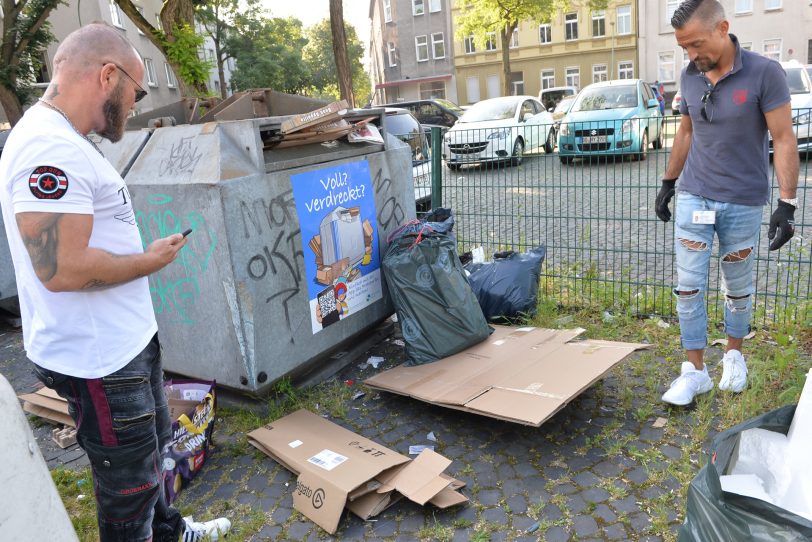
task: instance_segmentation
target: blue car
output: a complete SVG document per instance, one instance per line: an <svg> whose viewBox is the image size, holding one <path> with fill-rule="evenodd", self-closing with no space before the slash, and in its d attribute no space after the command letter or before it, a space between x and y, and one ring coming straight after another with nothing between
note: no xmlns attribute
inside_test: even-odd
<svg viewBox="0 0 812 542"><path fill-rule="evenodd" d="M627 79L595 83L582 89L568 113L561 122L558 134L558 148L561 162L567 164L577 157L616 156L629 155L638 160L645 159L649 146L658 149L662 147L662 137L663 115L660 110L660 105L649 84L641 80Z"/></svg>

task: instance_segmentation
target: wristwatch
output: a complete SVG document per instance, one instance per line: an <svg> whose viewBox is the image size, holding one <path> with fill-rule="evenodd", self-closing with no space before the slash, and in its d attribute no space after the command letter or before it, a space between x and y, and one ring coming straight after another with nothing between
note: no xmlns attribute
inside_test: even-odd
<svg viewBox="0 0 812 542"><path fill-rule="evenodd" d="M798 207L798 198L796 197L794 198L779 198L779 201L782 201L796 208Z"/></svg>

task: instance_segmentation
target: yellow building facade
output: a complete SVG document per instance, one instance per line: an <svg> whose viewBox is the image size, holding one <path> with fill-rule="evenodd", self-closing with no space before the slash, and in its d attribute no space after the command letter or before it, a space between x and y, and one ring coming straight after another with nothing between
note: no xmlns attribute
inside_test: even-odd
<svg viewBox="0 0 812 542"><path fill-rule="evenodd" d="M527 21L521 21L510 42L511 93L538 96L541 89L559 86L573 86L579 89L593 82L605 80L639 78L637 42L638 28L636 2L627 0L610 1L607 9L594 12L583 6L555 14L549 24ZM494 33L489 43L476 43L471 36L460 39L456 30L460 9L455 4L452 10L452 25L454 29L454 54L458 99L461 104L471 104L483 99L502 96L504 87L500 37Z"/></svg>

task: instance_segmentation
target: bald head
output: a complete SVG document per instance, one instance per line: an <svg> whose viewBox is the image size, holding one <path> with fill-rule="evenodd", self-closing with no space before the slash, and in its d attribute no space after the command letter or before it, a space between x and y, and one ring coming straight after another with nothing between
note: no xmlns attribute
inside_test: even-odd
<svg viewBox="0 0 812 542"><path fill-rule="evenodd" d="M107 62L130 65L134 62L140 63L140 58L133 45L122 36L118 30L104 23L94 23L82 27L68 35L59 46L54 57L54 76L59 78L62 72L76 74L94 71L103 64Z"/></svg>

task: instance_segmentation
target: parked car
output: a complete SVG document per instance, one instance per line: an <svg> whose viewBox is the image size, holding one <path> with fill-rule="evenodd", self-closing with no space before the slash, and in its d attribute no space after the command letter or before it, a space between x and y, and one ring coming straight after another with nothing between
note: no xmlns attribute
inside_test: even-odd
<svg viewBox="0 0 812 542"><path fill-rule="evenodd" d="M464 112L462 108L456 104L448 100L442 99L423 99L420 100L407 101L385 104L381 107L388 107L403 108L409 110L416 119L423 125L432 125L443 126L449 128L461 117Z"/></svg>
<svg viewBox="0 0 812 542"><path fill-rule="evenodd" d="M561 99L566 96L573 96L578 93L578 89L573 86L564 86L560 87L553 87L541 90L538 97L539 101L544 105L545 110L551 113Z"/></svg>
<svg viewBox="0 0 812 542"><path fill-rule="evenodd" d="M641 80L630 80L626 79L595 83L581 90L571 108L560 124L558 141L559 155L562 163L570 163L576 157L616 155L631 155L640 160L645 159L650 142L654 148L661 148L663 116L660 111L658 102L648 84Z"/></svg>
<svg viewBox="0 0 812 542"><path fill-rule="evenodd" d="M430 208L431 192L431 180L432 170L430 156L430 150L424 129L414 116L406 109L395 108L385 107L384 131L398 138L410 147L412 159L412 173L415 196L415 203L418 210L424 210Z"/></svg>
<svg viewBox="0 0 812 542"><path fill-rule="evenodd" d="M570 95L562 98L558 103L552 113L554 129L553 130L557 137L559 127L562 120L568 112L574 102L577 95Z"/></svg>
<svg viewBox="0 0 812 542"><path fill-rule="evenodd" d="M489 162L510 162L514 165L521 164L526 151L543 146L544 150L549 153L553 152L555 144L552 116L537 99L530 96L509 96L483 100L471 106L452 128L444 136L444 157L450 170L458 170L462 165Z"/></svg>
<svg viewBox="0 0 812 542"><path fill-rule="evenodd" d="M812 77L812 64L808 64L805 68L811 79Z"/></svg>
<svg viewBox="0 0 812 542"><path fill-rule="evenodd" d="M678 89L672 100L671 106L672 114L675 115L680 115L680 107L682 99L681 91Z"/></svg>
<svg viewBox="0 0 812 542"><path fill-rule="evenodd" d="M812 80L806 68L796 60L780 63L784 69L791 95L792 121L798 144L798 148L801 153L806 154L812 149ZM773 152L772 138L770 136L769 145L769 153Z"/></svg>
<svg viewBox="0 0 812 542"><path fill-rule="evenodd" d="M665 99L663 95L659 91L658 85L652 84L651 83L650 87L655 97L658 101L661 114L665 117Z"/></svg>

